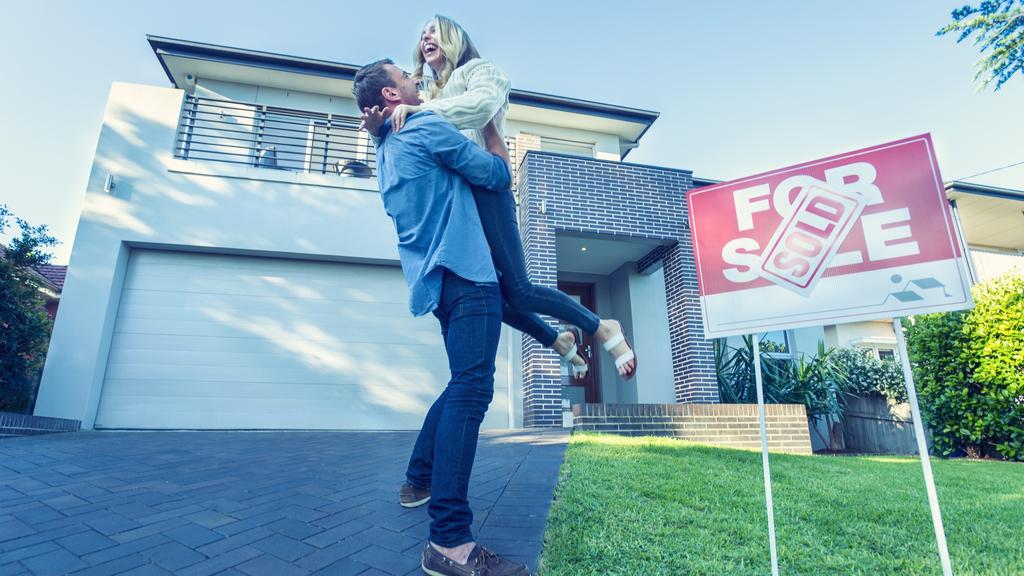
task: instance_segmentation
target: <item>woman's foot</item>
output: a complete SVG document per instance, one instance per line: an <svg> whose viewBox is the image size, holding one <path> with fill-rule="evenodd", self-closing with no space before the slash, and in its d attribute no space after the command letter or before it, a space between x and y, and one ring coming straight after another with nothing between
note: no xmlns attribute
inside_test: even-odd
<svg viewBox="0 0 1024 576"><path fill-rule="evenodd" d="M576 342L576 338L573 331L564 331L559 334L552 346L553 349L561 356L568 354L574 344L581 345L581 343ZM586 374L586 370L580 370L587 366L586 362L578 352L570 360L571 365L577 368L569 370L574 379L583 379Z"/></svg>
<svg viewBox="0 0 1024 576"><path fill-rule="evenodd" d="M605 347L617 361L616 362L619 375L627 379L632 378L635 373L637 365L637 361L628 341L625 338L620 323L615 320L601 320L599 326L596 336L601 342L605 344ZM620 340L609 349L607 348L607 344L616 340ZM628 360L621 362L617 359L629 357ZM619 339L620 334L624 338Z"/></svg>

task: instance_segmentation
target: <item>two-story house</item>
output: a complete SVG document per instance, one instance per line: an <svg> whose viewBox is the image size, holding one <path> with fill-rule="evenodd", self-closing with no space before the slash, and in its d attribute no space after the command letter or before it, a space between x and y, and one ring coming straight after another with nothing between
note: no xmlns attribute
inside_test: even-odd
<svg viewBox="0 0 1024 576"><path fill-rule="evenodd" d="M360 131L351 85L358 66L151 36L148 41L171 83L168 87L115 83L110 92L35 414L80 420L84 429L414 429L447 381L447 364L436 320L410 317L394 231L378 196L373 145ZM484 428L562 426L563 402L626 404L716 403L718 399L711 343L703 338L684 195L695 183L690 171L623 162L659 115L654 112L515 89L510 96L507 136L516 168L521 230L530 272L535 281L569 291L602 316L621 319L642 361L635 380L620 380L608 355L589 342L584 348L594 367L584 385L566 387L557 355L510 329L503 332L493 401Z"/></svg>

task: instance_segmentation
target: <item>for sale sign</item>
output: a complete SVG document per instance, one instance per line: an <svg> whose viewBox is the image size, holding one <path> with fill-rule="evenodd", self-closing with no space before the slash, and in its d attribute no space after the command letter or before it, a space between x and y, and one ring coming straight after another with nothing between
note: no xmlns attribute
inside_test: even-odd
<svg viewBox="0 0 1024 576"><path fill-rule="evenodd" d="M929 135L924 135L690 191L687 196L700 288L705 333L708 338L790 328L887 318L909 314L971 308L969 281Z"/></svg>

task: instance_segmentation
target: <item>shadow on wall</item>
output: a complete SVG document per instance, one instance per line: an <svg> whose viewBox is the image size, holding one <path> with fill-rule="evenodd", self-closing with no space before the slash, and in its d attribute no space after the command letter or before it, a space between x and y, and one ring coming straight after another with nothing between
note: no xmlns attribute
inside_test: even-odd
<svg viewBox="0 0 1024 576"><path fill-rule="evenodd" d="M97 152L87 188L90 193L83 208L83 217L101 225L120 230L135 240L144 241L158 238L163 243L206 246L235 246L258 250L281 250L281 246L259 231L274 230L295 244L294 251L326 254L337 250L337 245L328 234L310 235L309 219L316 218L316 230L331 230L330 218L353 221L368 211L383 212L378 196L365 191L333 187L342 183L341 176L323 176L329 186L292 182L267 181L258 179L267 169L199 160L187 161L174 158L176 125L170 125L124 106L114 105L101 130ZM155 230L156 223L176 222L170 230ZM108 174L113 176L113 189L104 192ZM224 226L241 221L251 222L251 226ZM268 211L267 206L278 206L280 210ZM191 165L199 173L186 173ZM299 180L303 175L293 172Z"/></svg>

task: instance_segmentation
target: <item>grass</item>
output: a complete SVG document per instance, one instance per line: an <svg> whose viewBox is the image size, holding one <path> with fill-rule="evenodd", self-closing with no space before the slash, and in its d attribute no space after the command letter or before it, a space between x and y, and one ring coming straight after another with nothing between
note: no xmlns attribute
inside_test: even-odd
<svg viewBox="0 0 1024 576"><path fill-rule="evenodd" d="M766 575L770 570L760 453L703 446L666 438L634 438L578 433L572 436L549 518L540 576L589 575ZM941 574L920 463L916 458L771 455L780 574ZM954 572L958 575L990 574L997 575L1024 574L1024 465L999 461L932 460Z"/></svg>

